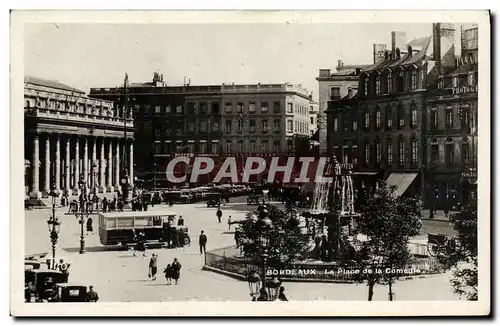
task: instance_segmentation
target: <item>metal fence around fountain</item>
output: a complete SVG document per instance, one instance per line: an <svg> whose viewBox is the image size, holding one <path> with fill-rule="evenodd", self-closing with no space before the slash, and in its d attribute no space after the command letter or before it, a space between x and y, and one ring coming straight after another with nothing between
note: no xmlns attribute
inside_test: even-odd
<svg viewBox="0 0 500 326"><path fill-rule="evenodd" d="M302 261L304 262L292 263L283 268L275 269L269 266L268 270L283 280L327 282L349 283L353 282L357 277L354 269L350 269L333 262L309 261ZM252 271L257 271L261 268L259 264L254 261L247 259L241 257L241 251L235 246L231 246L214 250L205 253L205 265L216 269L238 275L243 278ZM400 273L397 277L417 277L422 275L437 274L443 272L435 258L431 257L414 257L405 269L412 272L404 273ZM339 272L340 268L344 271Z"/></svg>

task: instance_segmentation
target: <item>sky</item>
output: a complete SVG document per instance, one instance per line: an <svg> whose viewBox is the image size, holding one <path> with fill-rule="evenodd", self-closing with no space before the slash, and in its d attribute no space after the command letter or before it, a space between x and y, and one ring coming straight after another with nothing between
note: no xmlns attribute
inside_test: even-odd
<svg viewBox="0 0 500 326"><path fill-rule="evenodd" d="M155 71L163 74L167 85L183 85L184 77L191 78L191 85L249 84L284 83L301 84L317 97L318 82L314 79L319 75L319 69L335 68L339 59L346 64L373 64L373 43L388 44L390 49L391 31L405 31L407 42L415 38L431 35L432 24L424 24L265 24L81 24L25 24L24 51L25 75L54 80L72 86L88 93L91 87L114 87L123 82L125 71L131 83L151 81ZM459 43L459 25L455 32Z"/></svg>

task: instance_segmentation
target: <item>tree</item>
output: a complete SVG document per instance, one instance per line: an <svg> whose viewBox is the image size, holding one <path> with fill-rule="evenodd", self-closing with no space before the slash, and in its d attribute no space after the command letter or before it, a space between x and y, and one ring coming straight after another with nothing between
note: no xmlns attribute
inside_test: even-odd
<svg viewBox="0 0 500 326"><path fill-rule="evenodd" d="M240 224L238 242L242 250L244 257L253 259L257 257L261 251L263 237L267 242L267 249L269 256L268 262L269 266L278 267L285 265L295 259L305 258L309 252L309 242L307 234L302 233L298 219L293 215L281 210L274 206L270 205L263 205L258 208L256 212L251 212L246 215L246 219ZM259 214L263 209L267 210L267 217L271 220L272 224L270 228L265 232L259 231Z"/></svg>
<svg viewBox="0 0 500 326"><path fill-rule="evenodd" d="M389 293L392 293L392 285L395 279L401 276L411 263L412 256L408 247L410 238L418 234L421 227L421 202L414 198L408 198L396 197L394 190L382 183L381 187L376 191L374 195L367 198L366 204L362 206L360 216L356 218L357 224L356 231L366 236L366 241L355 241L353 246L357 248L353 261L355 267L359 272L354 279L358 282L367 282L368 288L368 301L372 301L374 284L389 284Z"/></svg>
<svg viewBox="0 0 500 326"><path fill-rule="evenodd" d="M467 206L463 211L453 214L451 218L454 220L454 228L457 232L457 239L448 242L447 245L438 248L438 262L447 270L453 270L453 275L451 281L454 290L460 297L464 297L468 300L474 301L478 299L478 292L477 288L478 284L477 235L477 207L476 203L472 203L473 205Z"/></svg>

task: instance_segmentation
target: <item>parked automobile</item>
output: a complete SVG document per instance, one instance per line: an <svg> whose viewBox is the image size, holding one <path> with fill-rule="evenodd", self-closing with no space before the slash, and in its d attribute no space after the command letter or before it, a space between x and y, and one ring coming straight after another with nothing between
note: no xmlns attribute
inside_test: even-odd
<svg viewBox="0 0 500 326"><path fill-rule="evenodd" d="M55 294L54 299L53 297L54 302L86 302L87 296L87 286L78 284L73 284L64 283L60 284L56 284L55 289Z"/></svg>

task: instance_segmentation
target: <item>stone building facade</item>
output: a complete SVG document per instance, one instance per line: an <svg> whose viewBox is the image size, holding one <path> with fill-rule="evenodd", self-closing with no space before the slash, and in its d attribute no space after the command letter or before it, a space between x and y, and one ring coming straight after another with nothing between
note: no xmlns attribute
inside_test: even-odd
<svg viewBox="0 0 500 326"><path fill-rule="evenodd" d="M114 192L120 186L121 164L125 147L128 147L130 154L133 150L133 120L130 112L125 112L126 119L123 118L123 112L119 112L110 101L100 100L87 97L84 92L60 83L33 77L25 77L24 98L24 115L25 163L28 167L25 175L26 181L26 194L33 198L47 197L52 189L71 195L77 195L80 191L78 182L82 177L91 190L101 194ZM130 174L133 181L133 159L131 156L128 160ZM128 132L124 133L126 127Z"/></svg>

